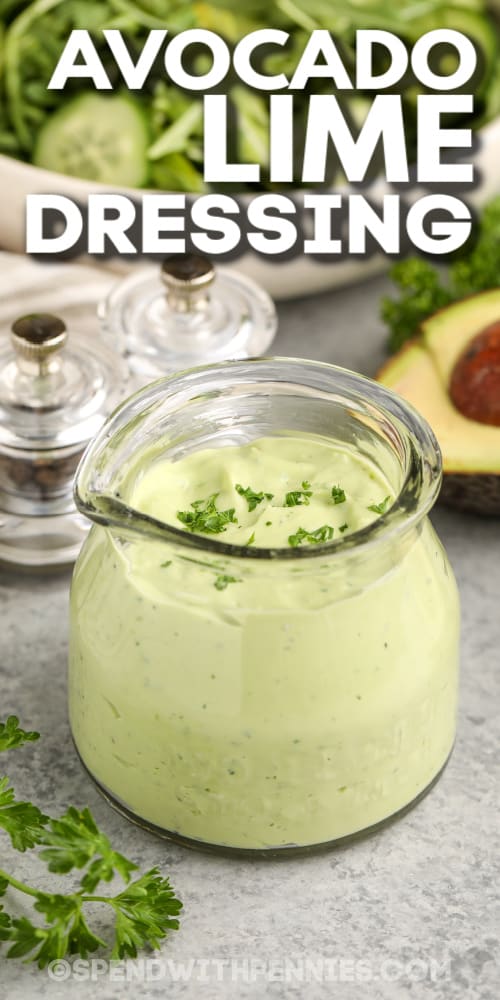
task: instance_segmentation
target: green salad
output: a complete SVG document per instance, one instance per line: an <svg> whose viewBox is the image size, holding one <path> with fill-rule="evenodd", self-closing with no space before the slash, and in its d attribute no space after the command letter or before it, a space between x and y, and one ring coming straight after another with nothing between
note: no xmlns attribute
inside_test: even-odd
<svg viewBox="0 0 500 1000"><path fill-rule="evenodd" d="M107 27L123 31L132 56L137 59L151 28L168 28L172 34L195 26L213 30L233 44L250 31L269 26L285 29L292 36L286 49L268 54L264 68L270 72L292 75L312 29L330 29L341 46L346 67L355 66L355 31L360 28L380 28L396 33L411 46L425 31L446 27L459 29L473 39L481 53L479 77L474 86L476 97L475 128L500 112L499 36L494 18L484 0L400 0L397 5L388 0L236 0L191 3L186 0L9 0L0 0L0 152L47 169L108 184L194 192L204 191L202 99L170 85L161 66L152 72L142 93L132 95L119 87L119 74L101 33ZM262 164L264 179L268 156L268 95L256 93L235 81L228 89L236 118L235 159ZM50 91L46 88L72 29L90 30L107 71L117 88L112 94L95 91L89 80L72 80L64 91ZM410 81L403 97L410 151L414 149L418 87ZM361 126L374 94L342 96L344 106L354 125ZM307 118L308 94L296 94L296 123ZM312 83L315 92L326 91L329 82L320 79Z"/></svg>

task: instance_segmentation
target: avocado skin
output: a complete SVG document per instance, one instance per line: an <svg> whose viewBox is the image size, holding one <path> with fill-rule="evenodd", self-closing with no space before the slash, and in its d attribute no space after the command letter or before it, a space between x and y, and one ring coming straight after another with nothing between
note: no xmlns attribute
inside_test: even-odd
<svg viewBox="0 0 500 1000"><path fill-rule="evenodd" d="M440 420L430 418L436 411L427 412L426 397L417 391L408 392L408 372L415 363L417 356L423 352L434 364L436 390L446 398L448 407L455 409L449 390L452 374L456 363L467 346L491 325L500 321L500 287L472 295L439 310L422 323L413 339L409 341L384 364L377 374L377 380L410 401L427 419L440 440ZM476 435L481 434L480 427L484 428L484 433L490 435L490 461L483 462L483 467L468 471L458 447L450 455L448 447L442 447L444 471L440 500L443 504L464 511L491 517L500 517L500 429L488 424L480 424L455 410L461 421L467 420ZM436 374L439 374L440 388L437 389ZM445 417L449 424L450 413Z"/></svg>
<svg viewBox="0 0 500 1000"><path fill-rule="evenodd" d="M500 517L500 474L476 472L471 473L448 471L444 469L441 489L439 496L439 502L448 507L457 509L461 511L491 517ZM377 379L397 392L397 384L392 383L392 379L387 377L391 373L395 360L410 352L414 344L422 345L422 338L418 336L412 340L408 342L391 358L382 366L377 375Z"/></svg>
<svg viewBox="0 0 500 1000"><path fill-rule="evenodd" d="M487 516L500 517L500 476L493 474L464 474L444 473L443 480L439 501L446 505L463 511Z"/></svg>

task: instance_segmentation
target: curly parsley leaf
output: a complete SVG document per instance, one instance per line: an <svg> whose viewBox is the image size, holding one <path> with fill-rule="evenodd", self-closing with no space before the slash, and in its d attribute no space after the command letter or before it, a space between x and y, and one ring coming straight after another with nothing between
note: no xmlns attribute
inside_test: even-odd
<svg viewBox="0 0 500 1000"><path fill-rule="evenodd" d="M300 527L296 533L289 536L288 542L291 547L297 547L304 543L311 544L317 544L326 542L332 539L334 534L334 528L329 525L324 525L313 531L308 531Z"/></svg>
<svg viewBox="0 0 500 1000"><path fill-rule="evenodd" d="M40 968L45 968L53 959L62 958L68 954L78 954L85 959L100 947L106 947L106 942L91 931L82 912L82 898L77 894L72 895L50 894L39 892L34 906L35 910L46 917L47 923L42 927L34 925L25 917L13 921L11 937L13 943L6 957L15 958L29 955L32 961L36 961Z"/></svg>
<svg viewBox="0 0 500 1000"><path fill-rule="evenodd" d="M333 486L331 490L331 494L333 502L336 505L346 502L346 495L344 490L338 486Z"/></svg>
<svg viewBox="0 0 500 1000"><path fill-rule="evenodd" d="M11 918L8 913L4 909L0 903L0 942L6 941L10 939L12 927Z"/></svg>
<svg viewBox="0 0 500 1000"><path fill-rule="evenodd" d="M9 938L13 943L7 953L7 958L16 958L23 957L37 949L37 953L33 958L38 959L38 950L42 949L47 940L48 934L48 929L39 928L35 925L26 917L12 919ZM57 946L54 953L54 958L62 957L63 954Z"/></svg>
<svg viewBox="0 0 500 1000"><path fill-rule="evenodd" d="M47 829L43 831L41 842L44 846L39 855L47 864L50 871L61 874L65 874L74 869L81 869L89 863L89 867L81 881L82 890L92 892L101 881L110 882L117 871L126 882L137 866L119 853L114 851L106 835L99 830L88 808L80 811L71 806L60 819L50 819Z"/></svg>
<svg viewBox="0 0 500 1000"><path fill-rule="evenodd" d="M36 925L28 917L12 918L0 911L0 939L11 942L7 958L28 957L42 969L54 960L70 954L77 954L84 959L101 947L111 946L111 958L136 957L138 950L145 947L158 948L169 932L178 928L179 922L177 918L183 905L176 897L168 879L161 877L158 869L154 868L142 875L118 894L111 896L86 895L80 892L66 895L41 892L7 877L13 886L35 897L34 909L47 919L44 926ZM114 920L111 943L92 931L83 912L86 903L103 904L112 912Z"/></svg>
<svg viewBox="0 0 500 1000"><path fill-rule="evenodd" d="M428 262L419 258L410 258L394 265L390 272L391 277L400 290L399 299L383 298L381 306L381 316L390 331L388 345L390 352L395 352L410 338L415 336L422 321L439 309L447 305L454 299L449 289L443 285L440 273Z"/></svg>
<svg viewBox="0 0 500 1000"><path fill-rule="evenodd" d="M235 509L231 508L224 511L219 511L216 506L216 501L219 494L215 493L204 500L198 500L191 503L192 511L177 511L177 517L191 532L216 534L225 531L228 523L236 523L235 513Z"/></svg>
<svg viewBox="0 0 500 1000"><path fill-rule="evenodd" d="M452 295L455 300L479 292L498 287L500 270L500 197L496 197L485 206L475 230L475 238L470 249L456 259L450 267L450 283Z"/></svg>
<svg viewBox="0 0 500 1000"><path fill-rule="evenodd" d="M410 258L395 264L390 273L398 291L398 298L384 297L381 303L381 316L389 330L388 347L390 352L395 352L408 340L418 334L421 323L438 310L467 296L498 287L500 270L500 197L496 197L486 205L474 230L473 238L453 261L448 269L438 269L422 258Z"/></svg>
<svg viewBox="0 0 500 1000"><path fill-rule="evenodd" d="M258 504L262 503L264 499L271 500L274 498L274 494L262 492L256 492L249 486L245 488L240 484L236 484L235 487L236 492L246 500L248 505L248 512L251 512L255 510Z"/></svg>
<svg viewBox="0 0 500 1000"><path fill-rule="evenodd" d="M30 803L16 800L14 789L10 786L8 777L0 777L0 827L4 829L10 838L14 849L23 852L34 847L39 842L44 831L44 827L49 818L43 814L37 807Z"/></svg>
<svg viewBox="0 0 500 1000"><path fill-rule="evenodd" d="M2 903L0 905L0 942L2 942L10 939L12 924L10 915L5 910ZM5 878L0 878L0 897L4 896L7 890L9 883Z"/></svg>
<svg viewBox="0 0 500 1000"><path fill-rule="evenodd" d="M0 723L0 751L4 751L18 747L27 742L32 742L39 739L39 733L35 732L25 731L19 727L19 719L15 716L9 716L5 723Z"/></svg>
<svg viewBox="0 0 500 1000"><path fill-rule="evenodd" d="M7 778L0 778L0 826L9 834L14 848L20 851L40 846L39 855L51 871L63 875L74 869L86 868L78 891L70 893L49 893L24 883L7 871L0 869L0 897L17 891L32 900L34 911L45 919L43 924L31 920L28 915L12 916L0 903L0 943L8 942L7 958L28 958L43 968L56 959L75 954L85 958L99 948L112 947L112 957L136 956L138 949L146 946L157 948L169 931L178 927L177 917L182 907L167 879L161 877L156 867L130 883L131 874L138 866L113 849L106 835L99 830L89 810L70 807L60 819L48 818L32 803L18 802ZM84 910L86 904L103 904L113 915L113 935L110 943L96 934L89 925ZM18 720L12 717L0 727L5 749L39 737L19 729ZM114 896L95 895L94 890L100 882L109 882L116 876L121 876L127 887Z"/></svg>
<svg viewBox="0 0 500 1000"><path fill-rule="evenodd" d="M138 951L147 945L157 949L170 930L178 929L179 923L177 917L183 905L176 897L168 879L160 877L159 869L155 867L127 886L125 890L113 898L112 903L116 913L115 938L112 954L112 958L136 957Z"/></svg>
<svg viewBox="0 0 500 1000"><path fill-rule="evenodd" d="M100 947L106 947L108 943L98 936L91 930L81 909L78 909L75 913L69 930L68 941L68 950L70 954L76 954L85 959L87 958L89 953L93 953Z"/></svg>
<svg viewBox="0 0 500 1000"><path fill-rule="evenodd" d="M302 481L302 490L291 491L286 494L285 501L285 506L290 507L304 505L309 505L309 500L312 495L311 484L307 481Z"/></svg>
<svg viewBox="0 0 500 1000"><path fill-rule="evenodd" d="M38 964L39 968L44 968L56 959L62 958L69 954L77 954L84 959L88 958L89 953L95 952L99 947L106 947L107 942L92 932L82 912L82 900L78 895L68 896L57 894L51 895L39 892L34 908L48 918L45 927L34 924L26 917L12 919L9 938L12 943L7 953L7 958L19 958L27 956Z"/></svg>

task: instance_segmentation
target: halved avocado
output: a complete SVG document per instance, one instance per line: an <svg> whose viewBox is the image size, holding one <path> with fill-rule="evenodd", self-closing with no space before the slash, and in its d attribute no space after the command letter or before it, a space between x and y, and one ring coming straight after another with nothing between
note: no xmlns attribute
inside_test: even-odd
<svg viewBox="0 0 500 1000"><path fill-rule="evenodd" d="M492 407L486 407L486 392L500 392L500 353L484 349L483 344L497 344L500 319L500 288L470 297L441 310L423 323L419 334L388 361L378 374L378 379L413 404L429 422L438 439L443 455L444 482L441 496L444 501L462 509L484 514L500 515L500 426L489 423L489 413L500 405L500 400L495 396ZM451 395L458 376L461 381L462 397L469 392L476 408L485 412L487 418L472 419L456 406L457 393ZM471 377L472 365L476 377L478 372L483 378Z"/></svg>

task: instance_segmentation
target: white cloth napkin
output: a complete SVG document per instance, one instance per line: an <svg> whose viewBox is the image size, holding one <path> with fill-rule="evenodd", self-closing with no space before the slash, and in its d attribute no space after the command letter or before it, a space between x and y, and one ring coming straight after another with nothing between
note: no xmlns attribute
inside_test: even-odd
<svg viewBox="0 0 500 1000"><path fill-rule="evenodd" d="M65 321L70 335L99 333L97 310L98 303L105 298L113 285L119 278L103 266L73 263L38 263L25 256L0 251L0 336L4 337L17 317L36 312L48 312L59 316Z"/></svg>

